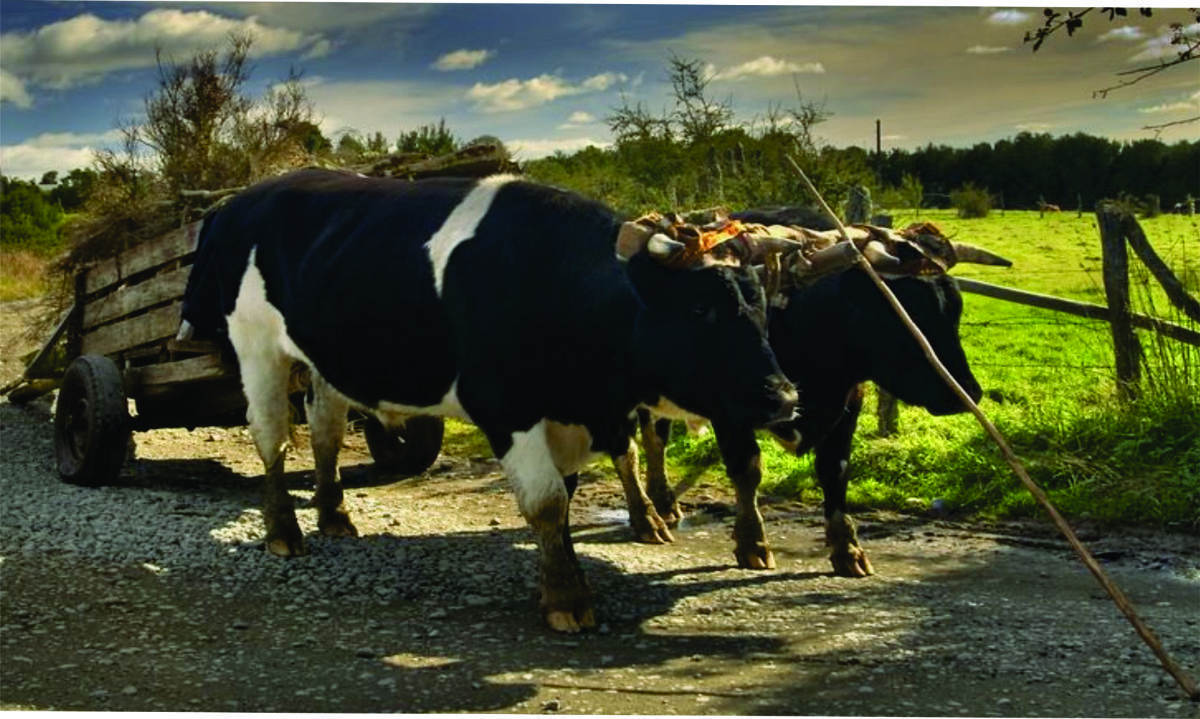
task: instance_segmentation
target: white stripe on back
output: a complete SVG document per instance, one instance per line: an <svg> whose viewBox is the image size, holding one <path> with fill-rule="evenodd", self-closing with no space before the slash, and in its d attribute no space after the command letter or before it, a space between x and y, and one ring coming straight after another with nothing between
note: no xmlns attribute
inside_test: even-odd
<svg viewBox="0 0 1200 719"><path fill-rule="evenodd" d="M450 214L440 228L425 245L428 252L434 275L435 287L439 297L442 295L445 271L452 253L460 244L473 238L479 224L486 215L496 194L502 186L518 179L511 175L497 175L482 179Z"/></svg>

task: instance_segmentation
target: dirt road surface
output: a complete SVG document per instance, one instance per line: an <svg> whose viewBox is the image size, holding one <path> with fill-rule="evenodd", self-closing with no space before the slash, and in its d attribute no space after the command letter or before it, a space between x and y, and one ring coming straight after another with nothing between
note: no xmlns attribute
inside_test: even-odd
<svg viewBox="0 0 1200 719"><path fill-rule="evenodd" d="M62 484L54 471L50 402L18 407L0 400L0 709L263 712L500 712L534 714L772 714L940 716L1199 716L1085 569L1048 526L1037 524L981 525L964 520L868 513L857 515L877 576L856 581L831 576L817 507L765 498L769 533L780 567L770 572L733 568L729 490L719 485L694 487L684 498L690 514L672 546L635 545L623 520L619 488L610 467L598 462L583 477L572 509L575 541L596 595L599 630L580 636L555 635L542 627L536 611L534 546L495 459L444 455L424 476L401 480L374 471L360 434L350 433L342 463L350 507L362 537L331 541L315 534L315 509L300 509L311 554L295 560L272 559L262 550L258 494L260 466L244 429L161 430L137 434L137 459L112 486L88 489ZM1193 536L1083 528L1083 536L1176 658L1194 676L1200 673L1200 542ZM300 502L312 495L311 456L301 429L288 476ZM26 348L10 337L3 344L5 357Z"/></svg>

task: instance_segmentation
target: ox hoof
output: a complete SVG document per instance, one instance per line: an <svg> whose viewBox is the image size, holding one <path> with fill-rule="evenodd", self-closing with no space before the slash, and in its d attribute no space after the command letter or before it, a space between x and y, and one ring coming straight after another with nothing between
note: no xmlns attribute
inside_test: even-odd
<svg viewBox="0 0 1200 719"><path fill-rule="evenodd" d="M347 514L343 512L339 512L327 520L323 519L319 520L318 525L319 530L324 536L337 538L344 537L357 537L359 533L357 529Z"/></svg>
<svg viewBox="0 0 1200 719"><path fill-rule="evenodd" d="M835 550L830 558L835 576L854 578L863 578L874 574L874 570L865 552L859 546L852 546L841 550Z"/></svg>
<svg viewBox="0 0 1200 719"><path fill-rule="evenodd" d="M572 611L549 611L546 615L547 624L554 631L562 633L577 633L589 629L594 628L596 624L593 612L589 606L578 612Z"/></svg>
<svg viewBox="0 0 1200 719"><path fill-rule="evenodd" d="M648 514L635 521L631 515L631 527L638 542L649 544L664 544L673 542L674 538L666 522L657 514Z"/></svg>
<svg viewBox="0 0 1200 719"><path fill-rule="evenodd" d="M265 544L267 551L276 556L285 557L291 557L302 556L306 554L305 544L302 536L293 538L275 537L274 538L268 537Z"/></svg>
<svg viewBox="0 0 1200 719"><path fill-rule="evenodd" d="M776 562L772 551L766 545L759 545L748 551L744 551L739 548L735 553L739 568L755 570L772 570L776 568Z"/></svg>

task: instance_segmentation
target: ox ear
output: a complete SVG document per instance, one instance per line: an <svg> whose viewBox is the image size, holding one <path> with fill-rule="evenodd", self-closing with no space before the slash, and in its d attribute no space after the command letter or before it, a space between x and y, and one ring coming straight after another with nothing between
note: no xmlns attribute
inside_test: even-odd
<svg viewBox="0 0 1200 719"><path fill-rule="evenodd" d="M971 263L1007 267L1012 266L1012 262L1005 258L980 247L962 242L954 242L953 246L958 262Z"/></svg>

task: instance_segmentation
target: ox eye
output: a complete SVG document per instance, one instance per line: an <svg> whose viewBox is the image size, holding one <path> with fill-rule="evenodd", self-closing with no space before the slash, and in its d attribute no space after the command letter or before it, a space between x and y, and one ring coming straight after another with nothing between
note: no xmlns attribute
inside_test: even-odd
<svg viewBox="0 0 1200 719"><path fill-rule="evenodd" d="M697 319L709 322L713 321L715 318L715 310L707 304L702 303L698 303L692 306L691 312L692 316Z"/></svg>

